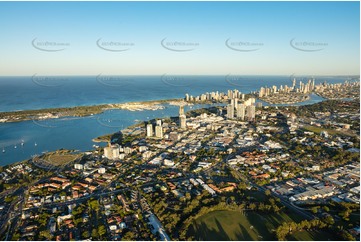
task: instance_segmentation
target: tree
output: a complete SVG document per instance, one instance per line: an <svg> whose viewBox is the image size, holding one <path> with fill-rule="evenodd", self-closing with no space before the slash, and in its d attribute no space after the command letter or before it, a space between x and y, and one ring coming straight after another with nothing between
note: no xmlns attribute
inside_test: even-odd
<svg viewBox="0 0 361 242"><path fill-rule="evenodd" d="M7 197L3 200L7 203L11 203L12 202L14 197L13 197L9 195L10 196L5 196Z"/></svg>
<svg viewBox="0 0 361 242"><path fill-rule="evenodd" d="M268 188L266 191L265 189L265 194L266 196L270 196L271 194L271 192Z"/></svg>
<svg viewBox="0 0 361 242"><path fill-rule="evenodd" d="M20 234L17 232L13 234L12 239L14 241L16 241L20 239Z"/></svg>
<svg viewBox="0 0 361 242"><path fill-rule="evenodd" d="M280 211L282 209L280 208L276 205L275 204L272 206L273 212L275 212L276 213Z"/></svg>
<svg viewBox="0 0 361 242"><path fill-rule="evenodd" d="M329 212L330 211L329 207L325 206L323 208L325 212Z"/></svg>
<svg viewBox="0 0 361 242"><path fill-rule="evenodd" d="M88 230L85 230L82 234L83 239L86 239L90 237L90 234Z"/></svg>
<svg viewBox="0 0 361 242"><path fill-rule="evenodd" d="M356 239L349 233L345 230L344 230L342 231L341 232L341 236L344 240L349 241L355 241Z"/></svg>
<svg viewBox="0 0 361 242"><path fill-rule="evenodd" d="M129 232L126 232L122 238L122 241L134 241L135 239L135 234L131 231L127 231ZM157 232L158 234L158 231Z"/></svg>
<svg viewBox="0 0 361 242"><path fill-rule="evenodd" d="M317 207L312 207L312 210L311 208L312 213L316 214L318 211Z"/></svg>
<svg viewBox="0 0 361 242"><path fill-rule="evenodd" d="M250 203L249 205L249 209L254 210L256 208L256 204L254 203Z"/></svg>
<svg viewBox="0 0 361 242"><path fill-rule="evenodd" d="M93 240L96 239L98 239L99 236L98 231L97 229L93 228L92 231L91 235Z"/></svg>
<svg viewBox="0 0 361 242"><path fill-rule="evenodd" d="M332 216L328 215L324 218L324 222L329 225L333 225L334 224L334 220Z"/></svg>
<svg viewBox="0 0 361 242"><path fill-rule="evenodd" d="M285 240L286 237L289 231L288 225L285 223L281 225L276 229L276 236L279 241L284 240Z"/></svg>
<svg viewBox="0 0 361 242"><path fill-rule="evenodd" d="M247 188L247 187L246 183L242 182L240 182L237 187L238 187L239 190L246 190Z"/></svg>
<svg viewBox="0 0 361 242"><path fill-rule="evenodd" d="M98 228L98 233L100 237L101 237L106 234L106 229L104 225L100 225Z"/></svg>
<svg viewBox="0 0 361 242"><path fill-rule="evenodd" d="M49 231L48 230L44 230L40 232L40 236L46 238L48 240L52 240L52 236L53 237Z"/></svg>
<svg viewBox="0 0 361 242"><path fill-rule="evenodd" d="M259 210L261 211L265 211L266 209L265 208L265 204L264 203L260 203L258 207Z"/></svg>

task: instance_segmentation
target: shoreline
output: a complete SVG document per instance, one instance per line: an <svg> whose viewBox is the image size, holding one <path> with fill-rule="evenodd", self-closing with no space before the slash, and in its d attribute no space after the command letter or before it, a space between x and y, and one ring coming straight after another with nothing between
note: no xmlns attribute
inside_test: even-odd
<svg viewBox="0 0 361 242"><path fill-rule="evenodd" d="M0 112L0 123L10 123L34 120L32 121L38 121L68 117L83 117L95 115L103 113L104 111L117 109L122 110L135 111L154 110L165 109L161 104L176 105L192 105L206 103L214 103L214 101L197 101L193 102L185 101L184 98L175 98L171 99L152 100L144 101L135 101L120 103L102 104L87 106L61 107L55 108L49 108L30 110L24 110ZM290 95L285 94L265 97L260 98L256 97L259 100L272 105L284 105L282 104L290 105L304 102L311 99L310 94L314 94L323 98L326 100L330 99L341 100L347 97L353 96L353 99L355 99L354 95L347 94L343 93L338 95L340 97L329 97L328 93L321 93L316 91L308 94ZM225 103L225 100L220 100L215 103ZM253 95L255 94L249 93L245 95Z"/></svg>
<svg viewBox="0 0 361 242"><path fill-rule="evenodd" d="M160 104L166 104L175 105L178 103L182 103L183 99L174 98L176 99L159 100L139 101L121 103L107 104L103 104L88 106L61 107L57 108L50 108L31 110L12 111L4 112L0 112L0 123L9 123L27 121L34 120L39 121L51 119L56 119L66 117L83 117L90 116L103 113L104 111L117 109L124 110L134 111L153 110L163 109L165 107Z"/></svg>
<svg viewBox="0 0 361 242"><path fill-rule="evenodd" d="M91 151L89 150L82 150L84 151L73 149L66 149L60 148L62 149L58 149L50 151L43 152L40 156L47 155L54 153L61 152L65 151L69 153L69 151L73 152L77 152L79 154L86 154L84 153ZM110 141L110 137L116 133L109 133L90 139L95 143L109 143ZM2 166L3 168L5 167L12 166L18 164L23 164L32 160L32 158L27 158L29 159L19 160L14 162L6 165ZM122 130L121 131L136 127L141 125L144 120L126 127ZM141 103L151 103L158 102L160 101L145 101ZM98 149L100 146L101 148L100 144L95 147L93 145L93 148ZM326 99L319 102L321 102L321 103L332 99ZM165 103L169 100L162 100L163 103ZM353 98L352 102L353 101L357 100L357 98ZM190 103L190 105L197 104L195 103ZM340 99L336 101L342 101ZM305 105L300 105L303 106L308 104L303 104ZM123 103L126 104L130 104L128 103Z"/></svg>

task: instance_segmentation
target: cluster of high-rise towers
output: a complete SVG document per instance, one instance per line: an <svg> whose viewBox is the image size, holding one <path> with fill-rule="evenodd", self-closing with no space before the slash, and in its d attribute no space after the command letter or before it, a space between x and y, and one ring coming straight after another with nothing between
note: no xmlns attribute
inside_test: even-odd
<svg viewBox="0 0 361 242"><path fill-rule="evenodd" d="M239 98L235 97L230 100L230 102L227 106L227 115L226 115L228 119L232 119L236 118L240 120L244 120L253 121L255 120L256 107L255 106L255 98L250 98L239 103Z"/></svg>
<svg viewBox="0 0 361 242"><path fill-rule="evenodd" d="M163 131L162 120L157 120L156 123L155 128L152 123L147 124L146 128L147 136L148 137L164 138L163 137ZM184 112L184 106L180 106L179 111L179 125L181 129L186 129L186 116Z"/></svg>
<svg viewBox="0 0 361 242"><path fill-rule="evenodd" d="M243 100L245 99L245 94L243 94L237 90L236 89L234 90L228 90L227 93L219 92L218 91L214 92L207 92L198 96L194 96L187 94L189 93L185 94L185 101L189 102L206 101L212 101L210 100L219 101L225 101L236 97Z"/></svg>
<svg viewBox="0 0 361 242"><path fill-rule="evenodd" d="M314 78L313 80L309 79L307 83L304 83L301 81L300 80L299 87L296 87L296 79L293 79L292 86L290 87L281 85L279 89L275 85L269 88L265 87L261 87L258 94L259 97L265 97L273 94L280 93L288 93L293 92L300 93L304 93L304 94L312 92L315 88L315 82Z"/></svg>
<svg viewBox="0 0 361 242"><path fill-rule="evenodd" d="M147 124L146 128L147 136L148 137L149 137L163 138L163 133L162 120L157 120L156 123L155 128L153 128L153 124L151 123Z"/></svg>
<svg viewBox="0 0 361 242"><path fill-rule="evenodd" d="M185 96L185 101L208 101L212 100L217 101L225 101L229 100L229 104L227 106L227 112L226 117L230 119L236 118L240 120L244 120L253 121L255 118L255 98L250 98L247 100L245 100L245 94L241 93L239 90L235 89L236 90L228 90L227 93L212 92L203 94L199 96L194 97L187 94ZM183 120L185 124L185 116L183 119L180 111L180 123L181 125ZM261 103L258 104L261 105Z"/></svg>

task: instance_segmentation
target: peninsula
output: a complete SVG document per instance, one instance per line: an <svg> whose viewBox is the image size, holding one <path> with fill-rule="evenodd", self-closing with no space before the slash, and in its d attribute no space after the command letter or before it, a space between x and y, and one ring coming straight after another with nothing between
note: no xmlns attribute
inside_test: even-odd
<svg viewBox="0 0 361 242"><path fill-rule="evenodd" d="M107 110L114 109L120 109L132 111L153 110L163 109L165 107L161 104L168 104L175 105L179 102L181 102L181 99L171 99L167 100L156 100L137 102L132 102L113 104L103 104L91 106L62 107L58 108L51 108L35 110L14 111L6 112L0 112L0 123L11 122L17 122L29 120L41 120L58 118L65 117L81 117L99 114Z"/></svg>

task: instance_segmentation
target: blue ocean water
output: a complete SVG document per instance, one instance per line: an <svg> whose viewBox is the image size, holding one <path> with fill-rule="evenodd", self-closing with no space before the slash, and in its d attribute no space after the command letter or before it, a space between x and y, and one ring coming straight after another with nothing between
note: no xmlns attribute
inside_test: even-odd
<svg viewBox="0 0 361 242"><path fill-rule="evenodd" d="M153 76L80 76L79 77L65 76L52 77L35 75L31 77L0 77L0 111L7 111L37 109L59 107L66 107L112 103L119 103L133 101L156 100L174 98L183 98L186 92L192 95L198 95L207 92L216 91L225 92L229 89L238 89L243 93L247 93L258 90L261 86L284 85L292 85L292 79L296 77L297 81L306 81L311 77L284 76L239 76L235 75L215 76L173 76L169 75ZM319 83L326 81L330 83L344 81L346 78L316 77L314 82Z"/></svg>
<svg viewBox="0 0 361 242"><path fill-rule="evenodd" d="M206 92L216 91L225 92L230 89L237 89L243 93L247 93L258 90L261 86L284 85L291 85L293 76L235 76L230 75L222 76L172 76L168 75L156 76L100 76L94 77L89 76L73 77L47 77L43 76L21 77L0 77L0 111L7 111L88 105L111 103L118 103L134 101L157 100L184 97L185 93L192 95L199 95ZM29 158L33 155L62 148L79 150L84 151L92 149L92 139L101 135L118 131L139 121L160 117L176 116L178 112L178 107L167 105L165 109L152 111L147 110L143 111L109 110L101 114L82 118L67 118L39 121L26 121L14 123L0 123L0 165L6 165ZM325 81L329 83L343 82L346 78L336 77L315 77L316 84ZM311 99L302 104L314 103L323 99L313 94ZM296 77L297 81L307 81L309 77ZM197 105L192 108L202 107ZM1 152L4 148L5 152Z"/></svg>

